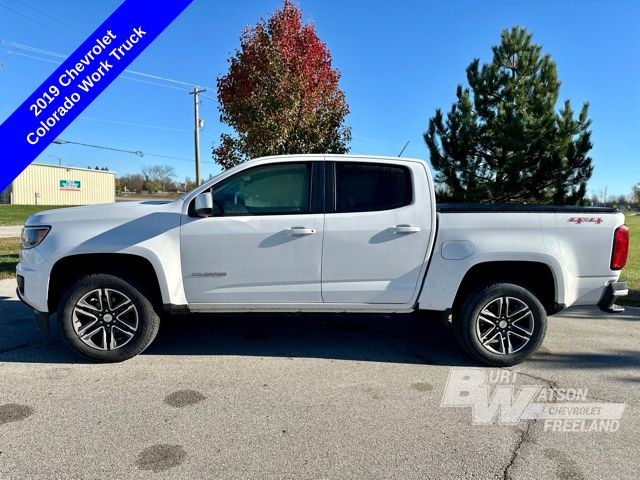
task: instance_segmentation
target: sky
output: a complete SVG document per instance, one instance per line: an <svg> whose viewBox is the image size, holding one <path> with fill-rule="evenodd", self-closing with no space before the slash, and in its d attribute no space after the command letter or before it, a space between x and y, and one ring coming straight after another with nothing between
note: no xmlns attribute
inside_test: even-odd
<svg viewBox="0 0 640 480"><path fill-rule="evenodd" d="M356 0L352 1L298 0L305 21L313 23L321 39L328 44L350 107L347 123L352 127L351 153L396 156L408 140L404 156L429 160L422 135L437 107L448 111L455 98L456 84L466 85L465 68L475 57L486 63L491 59L491 46L499 42L501 30L517 25L525 26L557 63L561 87L559 104L568 98L577 112L584 101L590 102L594 168L587 195L602 195L606 187L608 195L628 194L640 179L640 38L638 31L640 1L496 1ZM179 180L195 176L193 132L193 97L187 93L194 84L209 89L202 95L201 116L206 123L201 133L202 172L205 178L220 171L211 159L210 150L226 127L219 122L215 88L216 78L226 72L230 55L238 48L241 30L273 12L282 2L237 0L231 1L196 0L133 63L129 69L167 79L163 80L131 74L121 76L66 129L59 139L145 153L144 158L128 153L71 145L50 145L35 161L81 167L107 167L121 174L136 173L145 165L169 164L175 167ZM5 119L52 73L63 56L69 55L121 2L117 0L0 0L0 122Z"/></svg>

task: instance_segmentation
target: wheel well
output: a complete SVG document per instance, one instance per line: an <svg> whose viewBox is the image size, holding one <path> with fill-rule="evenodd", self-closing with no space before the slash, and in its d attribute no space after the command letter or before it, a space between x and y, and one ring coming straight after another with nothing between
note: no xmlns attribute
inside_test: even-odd
<svg viewBox="0 0 640 480"><path fill-rule="evenodd" d="M460 285L454 301L453 309L454 313L460 308L463 301L470 292L481 287L500 282L517 284L531 291L541 302L548 314L558 313L559 307L555 300L555 282L553 274L549 266L543 263L520 261L499 261L482 263L475 265L467 272Z"/></svg>
<svg viewBox="0 0 640 480"><path fill-rule="evenodd" d="M64 293L76 280L85 275L101 273L114 275L128 281L133 281L136 287L144 290L142 293L148 296L153 305L161 306L162 302L160 289L156 273L151 263L143 257L127 254L81 254L63 258L56 263L52 270L49 282L48 302L49 312L57 311L59 301Z"/></svg>

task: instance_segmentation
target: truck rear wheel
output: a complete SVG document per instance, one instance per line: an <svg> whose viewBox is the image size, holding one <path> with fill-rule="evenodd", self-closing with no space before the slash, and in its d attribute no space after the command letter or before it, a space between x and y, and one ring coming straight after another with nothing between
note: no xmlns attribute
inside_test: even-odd
<svg viewBox="0 0 640 480"><path fill-rule="evenodd" d="M135 356L147 348L157 335L160 319L149 300L133 284L113 275L105 274L93 274L81 278L66 291L61 300L57 314L59 329L64 340L74 351L85 357L102 362L119 362Z"/></svg>
<svg viewBox="0 0 640 480"><path fill-rule="evenodd" d="M538 349L546 334L547 316L544 308L538 299L528 290L518 285L506 283L499 283L471 292L461 307L459 318L454 320L458 341L467 352L476 360L490 366L501 367L515 365L522 362Z"/></svg>

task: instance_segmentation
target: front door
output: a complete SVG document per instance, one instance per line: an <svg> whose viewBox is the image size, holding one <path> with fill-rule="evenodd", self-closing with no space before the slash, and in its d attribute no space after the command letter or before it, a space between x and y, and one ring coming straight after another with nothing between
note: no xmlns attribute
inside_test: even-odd
<svg viewBox="0 0 640 480"><path fill-rule="evenodd" d="M288 162L250 167L222 180L211 188L216 212L212 217L198 218L185 215L182 223L181 238L182 272L186 296L191 307L238 305L286 303L321 303L321 262L324 214L314 207L317 202L312 198L313 172L320 169L312 167L316 162Z"/></svg>
<svg viewBox="0 0 640 480"><path fill-rule="evenodd" d="M334 192L333 199L328 206L325 223L322 277L322 292L325 303L407 304L413 300L419 286L431 233L431 195L423 165L417 162L401 164L391 162L337 161L329 175L329 190Z"/></svg>

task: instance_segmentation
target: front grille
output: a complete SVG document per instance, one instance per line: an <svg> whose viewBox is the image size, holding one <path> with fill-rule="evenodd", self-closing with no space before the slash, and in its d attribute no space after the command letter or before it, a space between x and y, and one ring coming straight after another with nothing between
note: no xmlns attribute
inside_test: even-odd
<svg viewBox="0 0 640 480"><path fill-rule="evenodd" d="M24 295L24 283L25 285L24 277L20 275L17 275L17 283L19 291L21 295Z"/></svg>

